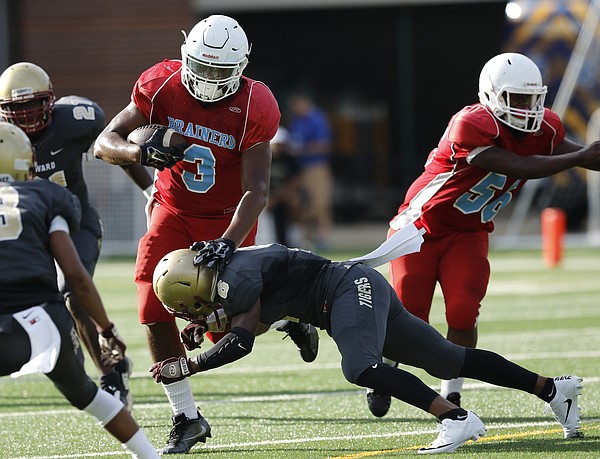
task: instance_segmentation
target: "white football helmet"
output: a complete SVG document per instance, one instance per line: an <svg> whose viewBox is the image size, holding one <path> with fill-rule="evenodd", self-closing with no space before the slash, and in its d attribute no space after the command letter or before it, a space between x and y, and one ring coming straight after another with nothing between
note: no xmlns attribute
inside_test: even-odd
<svg viewBox="0 0 600 459"><path fill-rule="evenodd" d="M19 127L7 122L0 122L0 182L4 182L25 181L33 178L33 173L35 164L33 147L28 137Z"/></svg>
<svg viewBox="0 0 600 459"><path fill-rule="evenodd" d="M28 134L34 134L42 130L50 123L55 97L52 84L48 75L40 66L27 62L21 62L8 67L0 76L0 117L4 120L18 126Z"/></svg>
<svg viewBox="0 0 600 459"><path fill-rule="evenodd" d="M542 82L542 77L539 69L533 61L524 55L516 53L503 53L492 58L485 64L480 74L479 83L479 100L491 110L496 118L505 124L517 130L530 133L540 129L544 114L544 102L547 88Z"/></svg>
<svg viewBox="0 0 600 459"><path fill-rule="evenodd" d="M250 47L245 33L235 19L222 15L213 15L197 23L187 36L183 31L185 40L181 48L182 62L181 80L192 96L203 102L216 102L236 92L239 87L242 73L248 62Z"/></svg>
<svg viewBox="0 0 600 459"><path fill-rule="evenodd" d="M214 302L215 297L217 276L216 270L210 269L204 265L194 266L192 261L197 252L189 249L178 249L167 254L158 262L153 275L153 286L155 294L169 312L175 316L191 321L203 319L213 313L218 305Z"/></svg>

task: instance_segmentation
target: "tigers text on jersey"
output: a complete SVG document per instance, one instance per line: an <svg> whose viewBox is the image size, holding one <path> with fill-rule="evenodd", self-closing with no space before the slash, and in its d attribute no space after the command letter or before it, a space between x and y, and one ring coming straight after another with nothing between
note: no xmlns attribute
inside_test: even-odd
<svg viewBox="0 0 600 459"><path fill-rule="evenodd" d="M135 85L132 94L132 100L150 123L167 125L184 135L190 146L186 150L184 159L171 168L156 173L157 201L186 214L202 216L222 215L234 212L242 196L241 173L241 161L243 153L257 144L270 141L278 128L280 117L278 105L272 93L263 83L242 76L240 88L235 94L215 103L202 103L192 96L180 81L181 61L165 60L142 73Z"/></svg>
<svg viewBox="0 0 600 459"><path fill-rule="evenodd" d="M46 180L36 179L31 181L10 183L6 182L0 183L0 251L2 258L0 265L0 314L13 313L44 302L63 301L63 297L57 287L57 274L53 257L49 250L49 226L55 216L62 216L67 221L72 232L78 230L81 213L78 199L67 190Z"/></svg>
<svg viewBox="0 0 600 459"><path fill-rule="evenodd" d="M261 323L270 324L287 316L296 318L305 323L311 323L325 329L320 316L325 302L331 303L336 286L354 262L336 263L310 252L299 249L290 249L277 243L266 246L256 246L237 249L217 282L217 297L227 315L233 316L248 311L260 296L261 306Z"/></svg>
<svg viewBox="0 0 600 459"><path fill-rule="evenodd" d="M526 182L489 171L470 164L471 159L486 148L496 146L521 156L550 155L564 139L565 134L563 124L555 113L546 108L541 129L533 134L515 135L511 129L496 119L486 106L475 104L464 108L452 117L445 132L438 145L429 155L424 171L409 188L404 201L399 208L398 213L390 222L390 228L398 229L413 221L417 227L424 227L433 238L452 231L493 231L494 226L492 220L499 210L507 205Z"/></svg>
<svg viewBox="0 0 600 459"><path fill-rule="evenodd" d="M39 136L31 138L36 154L36 176L44 178L67 188L78 197L83 210L89 206L88 192L82 168L82 157L88 150L104 127L105 119L104 112L96 103L82 97L74 96L60 98L55 104L52 113L52 121L42 132Z"/></svg>

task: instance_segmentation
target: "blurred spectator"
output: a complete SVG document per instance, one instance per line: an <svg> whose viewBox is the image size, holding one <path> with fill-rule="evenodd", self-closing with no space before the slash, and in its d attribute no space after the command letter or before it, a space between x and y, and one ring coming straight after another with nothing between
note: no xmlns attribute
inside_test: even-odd
<svg viewBox="0 0 600 459"><path fill-rule="evenodd" d="M330 167L331 133L329 122L323 111L317 107L311 98L301 92L291 96L289 104L290 114L289 127L293 151L299 160L302 170L302 179L304 188L309 200L304 207L304 215L303 219L306 229L306 243L317 249L322 249L327 246L330 231L332 224L331 207L332 189L332 179Z"/></svg>
<svg viewBox="0 0 600 459"><path fill-rule="evenodd" d="M262 233L267 242L276 242L291 247L299 245L297 234L297 224L301 218L303 206L306 202L302 185L301 168L298 159L290 153L290 138L289 131L284 127L280 127L271 142L272 157L270 189L267 207L261 216L266 218L260 220L261 225L272 225L272 233L270 237Z"/></svg>

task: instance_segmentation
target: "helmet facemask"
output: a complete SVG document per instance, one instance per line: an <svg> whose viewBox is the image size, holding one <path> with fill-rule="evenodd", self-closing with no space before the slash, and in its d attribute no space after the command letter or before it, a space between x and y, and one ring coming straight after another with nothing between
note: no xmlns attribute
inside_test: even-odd
<svg viewBox="0 0 600 459"><path fill-rule="evenodd" d="M52 118L52 110L54 102L54 94L47 93L38 93L30 98L19 100L15 99L12 101L0 103L0 116L5 120L17 126L28 134L34 134L43 130L50 122Z"/></svg>
<svg viewBox="0 0 600 459"><path fill-rule="evenodd" d="M516 92L512 92L507 89L501 92L497 99L497 106L493 113L502 121L511 127L520 131L531 133L539 130L544 116L544 110L545 92L528 93Z"/></svg>
<svg viewBox="0 0 600 459"><path fill-rule="evenodd" d="M190 32L189 36L183 32L185 39L181 48L182 60L181 81L193 97L203 102L216 102L235 93L239 89L242 74L248 62L248 57L250 49L245 33L236 21L226 16L218 15L213 15L199 22Z"/></svg>
<svg viewBox="0 0 600 459"><path fill-rule="evenodd" d="M236 92L240 85L240 80L244 69L248 62L247 58L236 64L226 64L220 65L201 61L190 55L182 48L183 65L181 78L182 82L193 96L197 99L203 102L216 102Z"/></svg>

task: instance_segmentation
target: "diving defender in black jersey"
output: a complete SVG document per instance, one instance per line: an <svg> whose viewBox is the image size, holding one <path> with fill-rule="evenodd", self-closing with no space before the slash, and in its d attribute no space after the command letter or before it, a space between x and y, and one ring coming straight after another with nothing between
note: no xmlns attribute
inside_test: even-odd
<svg viewBox="0 0 600 459"><path fill-rule="evenodd" d="M432 327L406 310L388 282L377 270L359 261L333 262L310 252L274 244L237 249L221 272L202 265L194 266L195 251L183 249L167 254L157 266L154 276L155 293L171 312L192 322L182 332L182 340L189 349L198 347L213 311L219 308L230 318L229 333L208 350L188 359L174 357L154 364L150 369L155 380L165 382L176 380L235 361L251 352L258 324L268 324L285 317L311 324L325 330L334 340L342 357L341 366L345 378L354 384L379 390L434 415L442 424L439 436L428 446L418 451L422 454L452 452L470 439L476 439L485 433L485 426L476 414L458 407L437 393L412 374L384 363L382 357L423 369L432 375L441 378L467 377L534 394L549 404L563 428L565 438L580 436L577 398L581 390L581 378L574 376L548 378L534 373L490 351L462 347L448 341Z"/></svg>

